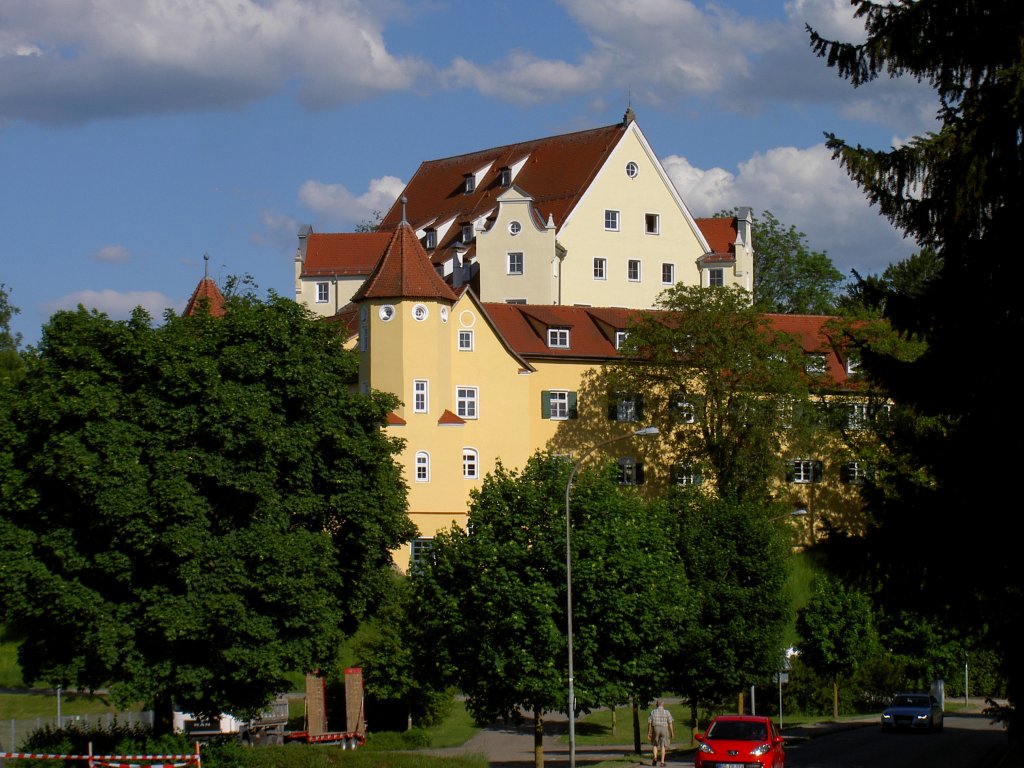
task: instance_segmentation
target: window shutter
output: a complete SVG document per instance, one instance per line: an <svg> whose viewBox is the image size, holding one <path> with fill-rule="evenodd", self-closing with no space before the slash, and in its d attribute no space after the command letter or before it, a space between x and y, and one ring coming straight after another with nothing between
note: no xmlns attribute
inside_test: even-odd
<svg viewBox="0 0 1024 768"><path fill-rule="evenodd" d="M852 476L849 463L845 462L840 465L840 478L842 483L850 483Z"/></svg>
<svg viewBox="0 0 1024 768"><path fill-rule="evenodd" d="M821 482L822 477L823 473L823 462L819 460L813 462L812 475L812 482L818 483Z"/></svg>
<svg viewBox="0 0 1024 768"><path fill-rule="evenodd" d="M638 393L635 397L635 405L636 421L642 421L644 416L643 411L643 396Z"/></svg>
<svg viewBox="0 0 1024 768"><path fill-rule="evenodd" d="M613 398L609 403L608 408L608 419L611 421L618 421L618 405L617 401Z"/></svg>
<svg viewBox="0 0 1024 768"><path fill-rule="evenodd" d="M568 416L570 419L574 419L578 418L577 399L577 392L568 392L568 403L569 411Z"/></svg>
<svg viewBox="0 0 1024 768"><path fill-rule="evenodd" d="M787 466L786 477L786 482L790 483L795 482L795 463L792 461L790 461Z"/></svg>
<svg viewBox="0 0 1024 768"><path fill-rule="evenodd" d="M541 397L542 419L550 419L551 413L551 405L550 407L551 396L550 391L541 391Z"/></svg>
<svg viewBox="0 0 1024 768"><path fill-rule="evenodd" d="M642 485L644 482L644 466L642 462L636 462L634 466L634 479L636 485Z"/></svg>
<svg viewBox="0 0 1024 768"><path fill-rule="evenodd" d="M695 468L694 470L693 485L701 485L703 481L702 472L701 474L700 470Z"/></svg>

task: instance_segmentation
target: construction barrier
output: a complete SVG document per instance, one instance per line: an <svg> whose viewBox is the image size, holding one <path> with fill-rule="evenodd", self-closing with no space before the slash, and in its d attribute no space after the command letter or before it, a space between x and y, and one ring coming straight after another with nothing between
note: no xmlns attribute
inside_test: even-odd
<svg viewBox="0 0 1024 768"><path fill-rule="evenodd" d="M81 761L87 762L88 768L186 768L190 766L201 768L201 760L198 749L195 754L145 755L92 755L90 743L90 753L85 755L67 754L50 754L15 752L0 752L0 761L10 759Z"/></svg>

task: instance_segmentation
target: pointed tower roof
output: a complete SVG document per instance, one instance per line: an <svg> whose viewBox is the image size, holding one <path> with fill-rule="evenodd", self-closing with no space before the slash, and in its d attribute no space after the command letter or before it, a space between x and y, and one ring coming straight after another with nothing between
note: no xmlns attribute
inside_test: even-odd
<svg viewBox="0 0 1024 768"><path fill-rule="evenodd" d="M199 310L204 310L214 317L222 317L225 313L225 300L214 280L205 276L199 283L184 309L183 316L194 316Z"/></svg>
<svg viewBox="0 0 1024 768"><path fill-rule="evenodd" d="M455 303L457 296L438 274L409 224L403 220L396 229L383 255L373 271L352 298L353 303L368 299L442 299Z"/></svg>

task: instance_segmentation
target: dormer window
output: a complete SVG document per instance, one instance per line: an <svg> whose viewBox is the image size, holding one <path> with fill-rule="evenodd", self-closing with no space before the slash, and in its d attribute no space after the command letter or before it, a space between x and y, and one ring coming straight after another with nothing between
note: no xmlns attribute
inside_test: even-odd
<svg viewBox="0 0 1024 768"><path fill-rule="evenodd" d="M827 363L825 354L815 353L806 354L805 361L805 371L808 375L817 376L824 375L827 370Z"/></svg>
<svg viewBox="0 0 1024 768"><path fill-rule="evenodd" d="M568 328L548 328L548 344L549 348L569 349L570 345L570 333Z"/></svg>
<svg viewBox="0 0 1024 768"><path fill-rule="evenodd" d="M467 224L462 226L462 242L465 244L472 242L474 235L473 228L473 224Z"/></svg>
<svg viewBox="0 0 1024 768"><path fill-rule="evenodd" d="M475 191L476 183L475 174L464 174L464 193L469 194Z"/></svg>
<svg viewBox="0 0 1024 768"><path fill-rule="evenodd" d="M511 168L507 167L503 167L500 172L500 185L503 187L507 187L511 186L512 180L512 175Z"/></svg>
<svg viewBox="0 0 1024 768"><path fill-rule="evenodd" d="M424 243L424 248L428 250L436 248L437 242L437 231L432 229L425 232Z"/></svg>

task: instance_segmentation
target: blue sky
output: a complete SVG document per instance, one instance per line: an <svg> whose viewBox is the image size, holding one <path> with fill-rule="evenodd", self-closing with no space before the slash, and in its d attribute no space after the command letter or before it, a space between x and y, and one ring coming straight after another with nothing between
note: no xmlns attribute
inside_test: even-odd
<svg viewBox="0 0 1024 768"><path fill-rule="evenodd" d="M261 288L291 296L297 230L306 223L319 232L346 231L388 207L421 161L618 122L628 105L695 217L742 205L769 212L806 233L812 249L826 251L841 272L877 273L917 250L872 209L824 148L824 132L880 149L934 128L935 101L929 88L886 78L854 90L810 52L805 23L836 39L858 40L864 33L847 0L516 0L3 0L0 13L0 279L21 311L12 325L27 344L38 341L42 326L54 311L83 304L122 319L138 304L160 317L167 307L179 312L204 272L204 253L213 278L250 274Z"/></svg>

